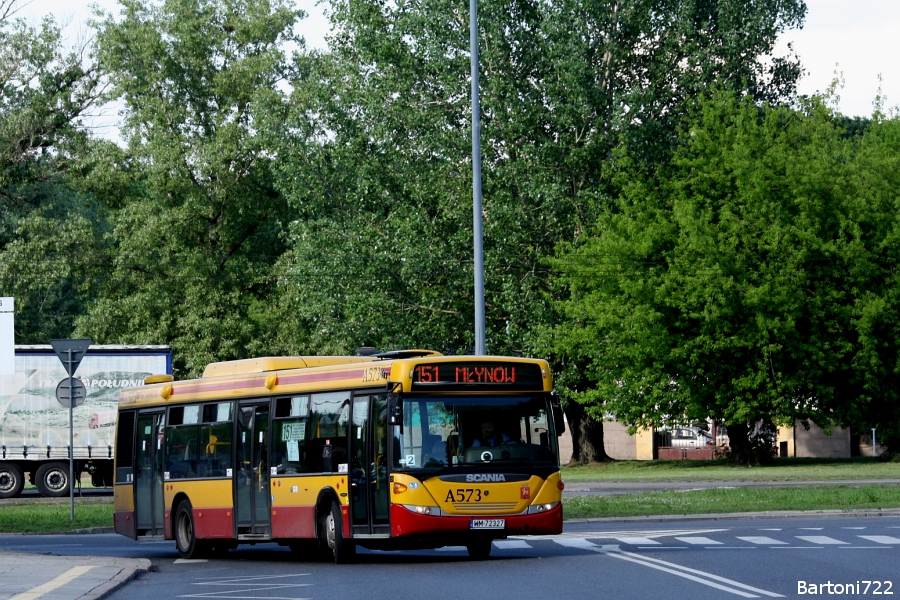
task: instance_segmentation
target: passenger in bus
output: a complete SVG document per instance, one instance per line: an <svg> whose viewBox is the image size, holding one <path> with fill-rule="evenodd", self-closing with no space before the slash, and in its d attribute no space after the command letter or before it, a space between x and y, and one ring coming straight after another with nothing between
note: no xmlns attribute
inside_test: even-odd
<svg viewBox="0 0 900 600"><path fill-rule="evenodd" d="M498 446L502 444L511 443L512 439L508 436L495 430L494 423L491 421L485 421L481 423L482 435L474 440L472 446L475 447L485 446L489 447Z"/></svg>

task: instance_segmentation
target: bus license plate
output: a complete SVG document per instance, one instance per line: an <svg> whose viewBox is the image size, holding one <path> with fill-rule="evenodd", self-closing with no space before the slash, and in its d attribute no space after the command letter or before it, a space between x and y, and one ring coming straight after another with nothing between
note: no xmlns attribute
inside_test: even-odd
<svg viewBox="0 0 900 600"><path fill-rule="evenodd" d="M472 519L470 522L470 529L505 529L505 519Z"/></svg>

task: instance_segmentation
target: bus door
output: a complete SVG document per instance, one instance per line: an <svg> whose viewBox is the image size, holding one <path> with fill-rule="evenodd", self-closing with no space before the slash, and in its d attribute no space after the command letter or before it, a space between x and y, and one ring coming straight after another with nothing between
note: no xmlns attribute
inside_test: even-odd
<svg viewBox="0 0 900 600"><path fill-rule="evenodd" d="M161 411L150 413L139 413L137 420L135 463L135 499L136 525L138 537L155 537L164 535L164 500L163 461L165 413Z"/></svg>
<svg viewBox="0 0 900 600"><path fill-rule="evenodd" d="M269 403L242 403L239 407L237 418L237 433L235 443L235 475L233 479L237 535L240 540L255 537L269 538L271 532L270 487L270 475L268 443Z"/></svg>
<svg viewBox="0 0 900 600"><path fill-rule="evenodd" d="M363 537L367 535L385 536L390 534L389 517L389 502L390 494L388 477L391 469L388 460L388 394L367 394L354 396L352 407L352 422L349 433L351 494L350 499L351 525L354 537Z"/></svg>

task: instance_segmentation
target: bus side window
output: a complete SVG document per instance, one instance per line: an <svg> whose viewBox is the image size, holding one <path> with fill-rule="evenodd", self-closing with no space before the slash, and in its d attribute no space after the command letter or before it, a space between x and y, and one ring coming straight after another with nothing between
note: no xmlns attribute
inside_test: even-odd
<svg viewBox="0 0 900 600"><path fill-rule="evenodd" d="M313 446L308 438L308 432L309 396L299 396L288 398L280 398L276 400L273 445L273 459L270 465L276 468L278 474L289 474L304 473L314 468L316 463ZM320 457L317 463L321 464Z"/></svg>
<svg viewBox="0 0 900 600"><path fill-rule="evenodd" d="M203 409L200 436L200 457L198 467L198 477L225 477L231 466L232 422L231 423L232 403L226 402L203 405Z"/></svg>

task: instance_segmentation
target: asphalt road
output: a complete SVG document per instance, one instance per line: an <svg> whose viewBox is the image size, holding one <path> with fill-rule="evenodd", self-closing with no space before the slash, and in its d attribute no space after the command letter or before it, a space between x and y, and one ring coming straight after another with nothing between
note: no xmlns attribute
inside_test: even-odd
<svg viewBox="0 0 900 600"><path fill-rule="evenodd" d="M0 536L0 547L20 552L150 558L155 568L109 596L117 600L174 597L287 599L380 598L476 599L571 598L759 598L807 596L815 584L817 595L875 596L900 594L900 516L869 518L780 518L702 521L567 523L563 535L550 538L512 538L495 544L489 561L471 561L463 548L389 553L360 550L357 564L339 566L326 562L298 560L290 551L273 544L241 547L222 560L186 561L179 559L172 542L137 543L117 535L63 536Z"/></svg>

